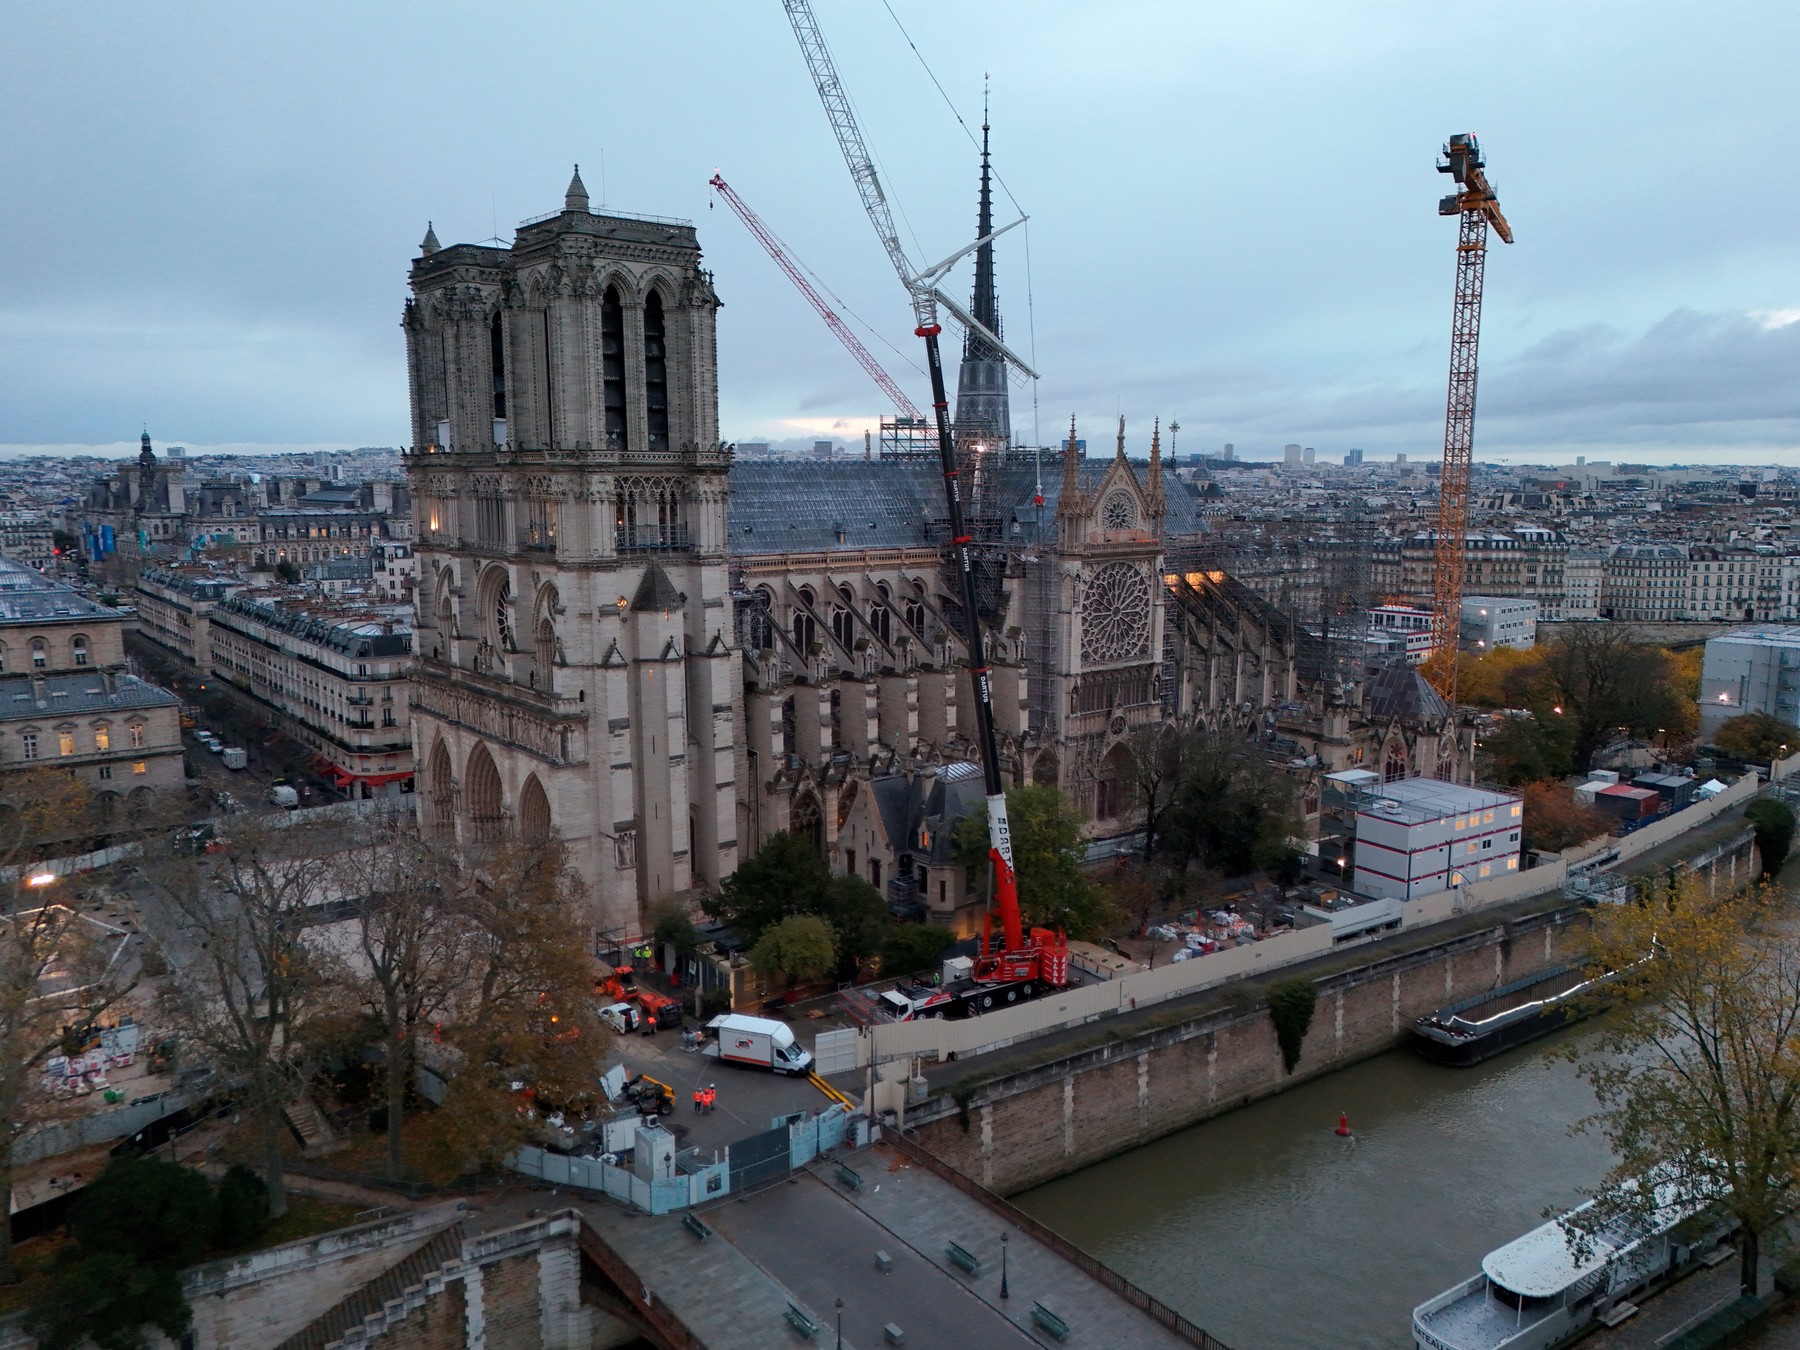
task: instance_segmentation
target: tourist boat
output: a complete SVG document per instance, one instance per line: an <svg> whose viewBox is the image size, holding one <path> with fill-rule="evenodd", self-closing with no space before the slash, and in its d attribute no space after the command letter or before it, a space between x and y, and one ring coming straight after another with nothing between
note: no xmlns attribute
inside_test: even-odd
<svg viewBox="0 0 1800 1350"><path fill-rule="evenodd" d="M1593 1200L1491 1252L1483 1261L1481 1272L1415 1308L1412 1320L1415 1350L1545 1350L1564 1345L1600 1324L1615 1325L1636 1309L1628 1300L1644 1295L1685 1272L1729 1238L1732 1225L1702 1200L1681 1197L1672 1184L1660 1183L1651 1214L1599 1215Z"/></svg>
<svg viewBox="0 0 1800 1350"><path fill-rule="evenodd" d="M1577 966L1566 966L1470 996L1440 1008L1414 1022L1414 1048L1429 1061L1466 1067L1562 1027L1593 1008L1579 1004L1582 997L1615 978L1614 972L1590 978Z"/></svg>

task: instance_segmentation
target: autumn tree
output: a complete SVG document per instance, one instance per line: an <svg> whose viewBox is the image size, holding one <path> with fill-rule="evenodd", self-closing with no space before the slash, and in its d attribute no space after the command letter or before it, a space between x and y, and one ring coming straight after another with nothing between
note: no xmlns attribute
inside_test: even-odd
<svg viewBox="0 0 1800 1350"><path fill-rule="evenodd" d="M1487 776L1501 785L1520 786L1531 782L1558 779L1572 772L1573 760L1572 733L1575 725L1553 707L1544 714L1509 715L1478 744L1485 761Z"/></svg>
<svg viewBox="0 0 1800 1350"><path fill-rule="evenodd" d="M1542 647L1543 683L1534 710L1542 721L1546 712L1568 720L1572 766L1578 772L1591 768L1594 755L1619 733L1644 737L1660 735L1673 742L1691 737L1698 713L1679 688L1679 676L1670 653L1639 641L1627 626L1595 623L1570 626Z"/></svg>
<svg viewBox="0 0 1800 1350"><path fill-rule="evenodd" d="M1722 724L1714 737L1714 743L1720 749L1747 762L1766 765L1779 758L1790 745L1800 745L1800 728L1783 722L1766 713L1753 712L1731 718Z"/></svg>
<svg viewBox="0 0 1800 1350"><path fill-rule="evenodd" d="M132 990L135 967L127 952L124 933L88 919L52 899L67 883L39 884L36 879L50 875L31 865L44 854L45 841L64 836L69 820L82 820L88 809L87 792L69 776L46 770L10 773L0 825L0 892L5 894L5 916L0 918L0 1117L13 1127L0 1130L0 1195L10 1193L18 1148L31 1126L56 1113L55 1103L41 1088L40 1075L50 1057L79 1050L90 1026ZM0 1285L18 1282L9 1225L0 1223Z"/></svg>
<svg viewBox="0 0 1800 1350"><path fill-rule="evenodd" d="M448 898L470 922L470 941L463 957L463 976L433 1035L449 1080L445 1102L432 1121L439 1152L457 1165L495 1166L527 1137L527 1123L517 1109L513 1083L525 1083L545 1099L569 1106L587 1099L610 1036L596 1015L582 888L560 841L501 841L453 861L460 882Z"/></svg>
<svg viewBox="0 0 1800 1350"><path fill-rule="evenodd" d="M235 821L223 854L205 855L169 849L146 861L145 872L153 887L145 919L160 940L171 972L163 993L184 1044L194 1049L238 1095L256 1138L272 1218L286 1213L281 1147L285 1112L301 1097L322 1059L337 1048L343 1029L349 984L343 960L312 931L343 895L337 836L328 825L293 825L284 817Z"/></svg>
<svg viewBox="0 0 1800 1350"><path fill-rule="evenodd" d="M1645 1218L1657 1186L1636 1184L1648 1178L1687 1196L1710 1198L1738 1222L1742 1292L1756 1294L1764 1272L1763 1239L1800 1201L1800 939L1773 924L1767 891L1714 899L1689 876L1649 888L1637 903L1606 907L1596 913L1586 960L1591 971L1623 972L1607 991L1614 1008L1602 1024L1598 1055L1583 1051L1576 1062L1596 1092L1598 1111L1579 1125L1608 1139L1617 1160L1595 1207L1602 1218L1625 1209Z"/></svg>
<svg viewBox="0 0 1800 1350"><path fill-rule="evenodd" d="M1086 938L1100 935L1112 923L1113 911L1106 894L1081 870L1086 848L1080 819L1064 795L1052 785L1036 785L1010 789L1006 801L1020 909L1024 924L1062 928L1069 936ZM965 816L953 829L953 857L976 877L985 876L989 858L988 824L984 813Z"/></svg>
<svg viewBox="0 0 1800 1350"><path fill-rule="evenodd" d="M1611 832L1614 820L1602 811L1580 804L1566 785L1556 780L1543 780L1525 784L1522 789L1523 809L1523 845L1526 850L1549 853L1560 853L1565 849Z"/></svg>
<svg viewBox="0 0 1800 1350"><path fill-rule="evenodd" d="M1492 708L1525 708L1533 701L1536 687L1543 674L1543 656L1540 648L1522 649L1500 646L1479 657L1464 656L1458 664L1458 701L1472 706Z"/></svg>

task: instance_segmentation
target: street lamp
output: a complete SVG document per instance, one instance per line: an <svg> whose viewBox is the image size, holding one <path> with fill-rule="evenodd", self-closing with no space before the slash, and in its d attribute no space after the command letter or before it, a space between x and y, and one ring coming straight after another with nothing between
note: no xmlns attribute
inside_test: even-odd
<svg viewBox="0 0 1800 1350"><path fill-rule="evenodd" d="M1008 1265L1007 1261L1009 1234L1003 1232L1001 1237L1003 1262L1002 1282L1000 1296L1003 1300L1009 1299L1010 1295L1008 1279Z"/></svg>
<svg viewBox="0 0 1800 1350"><path fill-rule="evenodd" d="M836 1323L836 1340L837 1350L842 1350L843 1343L842 1338L842 1314L844 1306L844 1299L840 1296L835 1299Z"/></svg>

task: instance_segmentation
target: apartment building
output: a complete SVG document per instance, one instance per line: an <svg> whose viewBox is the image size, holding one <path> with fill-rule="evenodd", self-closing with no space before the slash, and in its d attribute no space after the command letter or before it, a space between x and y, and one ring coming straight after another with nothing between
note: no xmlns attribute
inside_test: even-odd
<svg viewBox="0 0 1800 1350"><path fill-rule="evenodd" d="M34 511L0 511L0 557L17 561L40 571L50 569L55 558L52 521L46 514Z"/></svg>
<svg viewBox="0 0 1800 1350"><path fill-rule="evenodd" d="M201 566L159 566L140 569L134 592L140 635L157 643L204 673L212 671L211 614L218 604L247 588L241 579Z"/></svg>
<svg viewBox="0 0 1800 1350"><path fill-rule="evenodd" d="M210 614L211 671L266 707L289 736L311 749L315 765L348 798L391 796L412 791L414 769L408 703L412 634L408 613L399 607L293 596L270 600L240 593L218 603Z"/></svg>

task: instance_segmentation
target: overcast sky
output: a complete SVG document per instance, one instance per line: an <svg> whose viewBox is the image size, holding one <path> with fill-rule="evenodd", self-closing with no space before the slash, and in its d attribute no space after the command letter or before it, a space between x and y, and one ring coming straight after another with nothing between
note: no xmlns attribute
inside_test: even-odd
<svg viewBox="0 0 1800 1350"><path fill-rule="evenodd" d="M1770 3L1200 3L1196 0L888 0L971 127L991 78L996 167L1032 222L1001 241L998 270L1008 341L1035 352L1040 386L1014 389L1014 429L1052 441L1075 412L1090 439L1107 440L1120 411L1141 454L1152 415L1181 422L1180 448L1276 455L1284 442L1418 458L1440 449L1456 225L1437 216L1436 151L1451 131L1477 132L1518 243L1489 251L1478 459L1800 462L1800 274L1792 60L1800 45L1800 5ZM407 268L430 218L444 244L510 235L519 219L556 209L576 160L598 206L694 219L720 294L720 416L728 439L859 438L884 401L722 203L713 210L707 180L716 168L879 337L864 337L919 404L927 401L905 299L861 211L778 0L246 4L239 0L10 4L0 55L0 447L128 446L145 424L159 443L254 449L399 444L408 438L401 314ZM814 0L918 260L949 254L973 233L977 154L881 0Z"/></svg>

